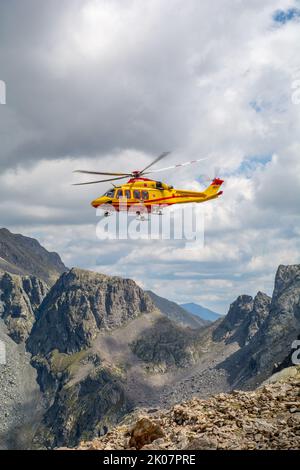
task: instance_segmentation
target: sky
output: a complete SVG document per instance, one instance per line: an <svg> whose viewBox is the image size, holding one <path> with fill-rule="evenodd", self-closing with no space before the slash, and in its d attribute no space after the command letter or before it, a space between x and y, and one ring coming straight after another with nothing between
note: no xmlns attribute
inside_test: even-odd
<svg viewBox="0 0 300 470"><path fill-rule="evenodd" d="M240 294L254 295L259 290L272 294L275 273L279 264L295 264L300 262L300 221L299 212L300 190L300 2L291 0L214 0L49 0L0 0L0 79L6 86L6 104L0 104L0 225L16 232L35 237L48 249L59 252L65 264L134 279L144 288L180 303L196 302L222 313L226 312L231 302ZM82 187L71 186L80 178L72 173L75 169L126 171L142 168L163 151L171 150L171 154L162 166L203 157L210 158L197 166L159 174L161 179L183 189L203 190L204 186L200 175L217 175L226 181L223 197L204 205L205 243L186 244L182 241L132 240L99 240L96 236L97 216L89 202L110 188L108 184Z"/></svg>

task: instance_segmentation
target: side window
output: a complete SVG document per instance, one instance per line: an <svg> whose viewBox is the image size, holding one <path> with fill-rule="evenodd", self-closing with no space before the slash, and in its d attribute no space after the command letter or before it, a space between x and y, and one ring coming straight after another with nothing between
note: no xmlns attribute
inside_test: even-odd
<svg viewBox="0 0 300 470"><path fill-rule="evenodd" d="M140 200L141 198L141 194L139 190L135 190L134 189L133 194L134 199L136 199Z"/></svg>
<svg viewBox="0 0 300 470"><path fill-rule="evenodd" d="M123 191L124 190L120 189L116 191L116 198L118 198L118 199L122 197L123 197Z"/></svg>
<svg viewBox="0 0 300 470"><path fill-rule="evenodd" d="M143 190L142 193L142 200L147 200L149 199L149 195L148 191Z"/></svg>
<svg viewBox="0 0 300 470"><path fill-rule="evenodd" d="M127 199L131 199L131 191L129 190L125 190L125 196Z"/></svg>

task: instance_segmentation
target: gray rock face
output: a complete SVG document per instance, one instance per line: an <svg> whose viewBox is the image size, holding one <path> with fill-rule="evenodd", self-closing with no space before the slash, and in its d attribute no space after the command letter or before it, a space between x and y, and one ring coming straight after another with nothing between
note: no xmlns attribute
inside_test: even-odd
<svg viewBox="0 0 300 470"><path fill-rule="evenodd" d="M254 299L250 296L244 295L239 296L236 301L231 304L229 311L225 318L217 327L214 332L213 337L214 341L219 341L223 340L227 343L237 341L241 347L246 345L261 327L269 314L271 301L271 298L262 292L259 292Z"/></svg>
<svg viewBox="0 0 300 470"><path fill-rule="evenodd" d="M122 387L122 378L116 371L114 366L109 364L102 365L98 357L89 350L100 331L109 331L123 326L131 320L155 310L150 298L133 281L72 268L68 273L64 273L50 291L39 308L36 321L27 344L28 349L33 355L32 362L38 373L38 382L48 401L49 407L42 424L38 429L37 438L38 443L51 447L64 444L75 445L81 438L106 432L107 428L125 414L129 404Z"/></svg>
<svg viewBox="0 0 300 470"><path fill-rule="evenodd" d="M15 274L36 276L37 277L50 285L52 285L59 276L67 270L57 253L51 253L41 246L37 240L17 234L12 234L9 230L2 228L4 229L0 229L0 270Z"/></svg>
<svg viewBox="0 0 300 470"><path fill-rule="evenodd" d="M232 356L229 360L225 361L225 367L230 371L233 382L235 386L245 386L252 387L258 384L267 378L278 365L284 361L291 351L292 343L298 336L300 332L300 265L294 265L290 266L279 266L276 276L274 291L268 314L258 330L250 339L247 345ZM258 302L258 312L262 308L264 312L264 302Z"/></svg>
<svg viewBox="0 0 300 470"><path fill-rule="evenodd" d="M246 318L248 318L253 308L253 297L246 295L241 295L231 304L228 312L226 316L223 320L218 326L214 332L213 338L215 341L219 341L224 340L228 342L232 341L234 336L236 337L237 333L240 329Z"/></svg>
<svg viewBox="0 0 300 470"><path fill-rule="evenodd" d="M32 354L45 355L56 348L59 352L70 353L77 352L84 348L89 346L100 330L107 330L121 326L130 320L144 313L152 311L154 307L149 297L137 285L134 281L105 275L73 268L70 272L64 273L51 290L42 304L38 312L38 317L28 342L28 347Z"/></svg>
<svg viewBox="0 0 300 470"><path fill-rule="evenodd" d="M0 363L0 450L7 449L29 449L31 446L34 432L37 424L40 420L43 412L42 405L42 397L36 379L36 371L30 364L30 356L25 352L24 343L18 344L9 337L4 322L0 318L0 336L1 346L5 347L6 355L6 363Z"/></svg>
<svg viewBox="0 0 300 470"><path fill-rule="evenodd" d="M7 326L9 335L18 343L26 340L32 328L35 318L36 311L45 297L49 289L46 283L33 276L21 276L0 272L0 314Z"/></svg>
<svg viewBox="0 0 300 470"><path fill-rule="evenodd" d="M261 292L258 292L254 299L253 304L253 309L250 315L249 320L246 326L247 330L247 335L245 339L245 345L249 343L250 341L260 329L264 323L270 313L271 299L269 296Z"/></svg>
<svg viewBox="0 0 300 470"><path fill-rule="evenodd" d="M290 352L293 340L296 339L300 331L300 265L295 265L291 266L279 266L276 276L274 292L270 309L270 313L265 323L259 332L257 340L253 345L253 350L259 343L260 347L255 356L258 367L268 370L272 370L274 363L278 363L282 361L286 354Z"/></svg>
<svg viewBox="0 0 300 470"><path fill-rule="evenodd" d="M275 279L275 283L272 301L275 302L279 299L281 295L285 294L285 299L288 295L288 297L296 295L297 296L300 283L300 265L280 265L278 268ZM298 301L297 297L295 300Z"/></svg>
<svg viewBox="0 0 300 470"><path fill-rule="evenodd" d="M63 445L74 446L81 440L96 437L103 435L125 415L130 410L130 406L127 400L123 389L122 380L111 371L99 366L85 378L81 381L71 384L67 383L60 389L56 395L53 403L44 416L43 423L39 428L36 437L37 444L47 448L51 448Z"/></svg>
<svg viewBox="0 0 300 470"><path fill-rule="evenodd" d="M132 350L140 359L149 364L150 369L156 371L164 372L172 367L184 367L195 363L199 355L199 339L197 331L179 326L167 318L162 318L155 323L148 331L143 332L143 334L137 341L132 344Z"/></svg>

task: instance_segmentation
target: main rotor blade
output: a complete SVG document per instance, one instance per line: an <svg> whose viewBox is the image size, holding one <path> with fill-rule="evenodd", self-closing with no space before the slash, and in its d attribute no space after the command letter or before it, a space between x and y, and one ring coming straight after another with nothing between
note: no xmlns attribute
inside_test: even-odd
<svg viewBox="0 0 300 470"><path fill-rule="evenodd" d="M145 174L149 174L164 171L187 166L193 164L209 159L211 157L207 157L205 158L199 159L174 165L174 166L167 167L159 169L154 169L149 172L143 173Z"/></svg>
<svg viewBox="0 0 300 470"><path fill-rule="evenodd" d="M172 152L165 152L160 155L140 172L141 175L148 169L153 165L161 160L171 153Z"/></svg>
<svg viewBox="0 0 300 470"><path fill-rule="evenodd" d="M131 176L131 174L127 173L122 173L104 172L87 171L85 170L75 170L74 173L92 174L99 175L103 175L120 176Z"/></svg>
<svg viewBox="0 0 300 470"><path fill-rule="evenodd" d="M127 174L126 176L115 178L107 179L96 181L87 182L81 183L77 183L73 184L74 186L85 185L100 183L105 182L114 181L118 180L125 179L129 176Z"/></svg>

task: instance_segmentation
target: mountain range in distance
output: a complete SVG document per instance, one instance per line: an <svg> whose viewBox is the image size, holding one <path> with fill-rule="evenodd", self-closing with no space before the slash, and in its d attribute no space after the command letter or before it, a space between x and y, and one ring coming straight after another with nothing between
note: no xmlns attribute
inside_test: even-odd
<svg viewBox="0 0 300 470"><path fill-rule="evenodd" d="M179 304L173 301L167 299L156 294L151 291L146 291L151 298L156 307L160 310L168 317L173 320L186 326L190 326L192 328L196 328L206 326L210 323L222 318L223 316L207 308L195 303L191 303Z"/></svg>
<svg viewBox="0 0 300 470"><path fill-rule="evenodd" d="M165 315L170 319L183 326L188 326L192 328L197 328L206 326L211 323L199 315L195 315L176 303L165 298L159 296L151 291L147 291L155 306Z"/></svg>
<svg viewBox="0 0 300 470"><path fill-rule="evenodd" d="M207 308L195 303L183 303L185 304L180 304L181 307L188 312L193 315L199 317L204 320L208 321L213 322L223 317L219 314Z"/></svg>

